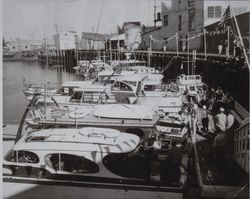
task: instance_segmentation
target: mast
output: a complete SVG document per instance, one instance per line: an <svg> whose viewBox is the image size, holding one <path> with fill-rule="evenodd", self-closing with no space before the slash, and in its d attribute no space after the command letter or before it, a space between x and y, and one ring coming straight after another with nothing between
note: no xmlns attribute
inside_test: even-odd
<svg viewBox="0 0 250 199"><path fill-rule="evenodd" d="M154 2L154 27L156 27L156 0Z"/></svg>
<svg viewBox="0 0 250 199"><path fill-rule="evenodd" d="M46 120L46 110L47 106L46 102L47 94L47 74L48 70L47 72L48 64L48 51L47 44L48 46L47 37L47 24L44 24L45 38L45 48L46 58L45 73L45 85L44 100L44 115Z"/></svg>

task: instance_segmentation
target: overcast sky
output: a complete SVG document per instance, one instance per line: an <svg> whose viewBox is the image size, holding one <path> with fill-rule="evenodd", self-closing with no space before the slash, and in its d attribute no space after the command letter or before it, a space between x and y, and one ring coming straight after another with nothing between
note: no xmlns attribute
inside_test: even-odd
<svg viewBox="0 0 250 199"><path fill-rule="evenodd" d="M13 38L19 37L32 39L44 37L44 24L48 24L48 35L54 34L56 30L55 25L57 23L59 30L72 30L77 31L78 34L83 31L88 32L96 31L98 26L97 32L102 33L108 33L115 32L117 25L122 26L123 22L128 21L141 21L146 25L153 25L153 8L155 0L3 0L3 33L4 37ZM163 0L167 5L171 2L168 0ZM161 1L157 0L157 5L161 6ZM160 6L156 9L160 11Z"/></svg>
<svg viewBox="0 0 250 199"><path fill-rule="evenodd" d="M57 24L59 30L72 30L80 34L80 32L90 32L107 33L115 32L117 25L122 26L123 22L128 21L139 21L146 25L153 25L153 9L155 1L157 5L157 11L160 11L161 2L163 2L167 5L169 5L171 0L3 0L3 36L7 39L13 38L34 39L40 39L44 38L44 24L47 24L48 36L55 34L56 31L55 24Z"/></svg>

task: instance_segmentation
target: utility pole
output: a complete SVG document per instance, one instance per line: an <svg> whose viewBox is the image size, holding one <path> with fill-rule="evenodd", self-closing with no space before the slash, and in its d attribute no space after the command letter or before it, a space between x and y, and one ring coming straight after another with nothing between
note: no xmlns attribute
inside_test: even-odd
<svg viewBox="0 0 250 199"><path fill-rule="evenodd" d="M156 27L156 0L154 2L154 27Z"/></svg>
<svg viewBox="0 0 250 199"><path fill-rule="evenodd" d="M203 28L203 32L204 38L203 36L204 40L204 51L205 61L207 57L207 52L206 39L206 30L207 29Z"/></svg>

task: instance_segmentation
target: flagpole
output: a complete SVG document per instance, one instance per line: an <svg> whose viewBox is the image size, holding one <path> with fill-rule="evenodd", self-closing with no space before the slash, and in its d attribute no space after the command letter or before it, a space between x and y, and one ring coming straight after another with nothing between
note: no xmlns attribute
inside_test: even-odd
<svg viewBox="0 0 250 199"><path fill-rule="evenodd" d="M245 50L244 45L241 34L238 24L237 20L234 13L234 10L230 8L232 10L233 16L236 26L239 36L239 37L242 47L245 58L245 60L247 64L249 70L250 70L250 66L248 58Z"/></svg>
<svg viewBox="0 0 250 199"><path fill-rule="evenodd" d="M207 58L207 52L206 39L206 30L207 29L203 28L204 38L204 49L205 61Z"/></svg>
<svg viewBox="0 0 250 199"><path fill-rule="evenodd" d="M227 26L227 53L226 51L228 59L230 56L230 52L229 54L230 50L230 28L231 27Z"/></svg>
<svg viewBox="0 0 250 199"><path fill-rule="evenodd" d="M178 31L176 34L176 44L177 56L179 56L179 52L178 41Z"/></svg>

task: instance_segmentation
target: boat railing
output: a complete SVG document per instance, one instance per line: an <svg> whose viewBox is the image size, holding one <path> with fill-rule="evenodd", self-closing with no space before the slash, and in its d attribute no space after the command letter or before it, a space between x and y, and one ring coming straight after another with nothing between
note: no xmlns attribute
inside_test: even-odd
<svg viewBox="0 0 250 199"><path fill-rule="evenodd" d="M234 158L237 163L249 174L249 143L250 139L249 134L249 119L248 117L242 122L241 126L234 131Z"/></svg>
<svg viewBox="0 0 250 199"><path fill-rule="evenodd" d="M23 85L24 90L31 89L29 88L36 89L41 89L45 87L45 83L36 83L24 82ZM47 84L47 88L49 89L53 89L58 88L58 87L60 84L61 83L56 83L48 82Z"/></svg>

